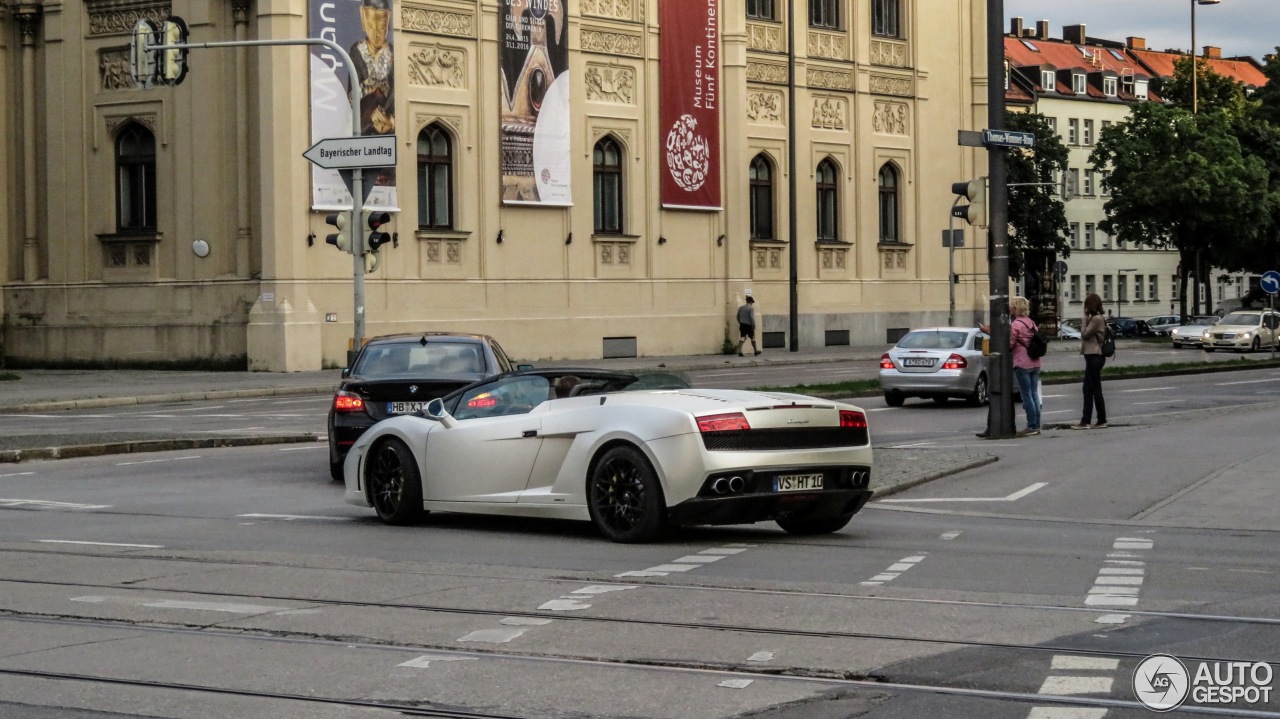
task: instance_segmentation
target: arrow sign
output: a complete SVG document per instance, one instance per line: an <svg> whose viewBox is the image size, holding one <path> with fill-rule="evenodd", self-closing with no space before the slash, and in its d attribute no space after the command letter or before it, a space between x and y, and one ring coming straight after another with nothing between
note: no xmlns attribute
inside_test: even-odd
<svg viewBox="0 0 1280 719"><path fill-rule="evenodd" d="M1260 283L1261 289L1269 294L1275 295L1280 292L1280 272L1273 270L1263 274Z"/></svg>
<svg viewBox="0 0 1280 719"><path fill-rule="evenodd" d="M372 135L359 137L331 138L320 140L305 152L302 156L317 166L326 169L345 169L391 167L396 165L396 139L394 135Z"/></svg>
<svg viewBox="0 0 1280 719"><path fill-rule="evenodd" d="M1025 132L983 129L982 134L982 143L987 146L1023 148L1030 148L1035 146L1035 133Z"/></svg>

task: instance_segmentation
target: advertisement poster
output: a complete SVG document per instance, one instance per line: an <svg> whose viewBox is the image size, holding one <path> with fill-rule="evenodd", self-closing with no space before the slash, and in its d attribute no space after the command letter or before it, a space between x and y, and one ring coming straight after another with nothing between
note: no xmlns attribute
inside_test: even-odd
<svg viewBox="0 0 1280 719"><path fill-rule="evenodd" d="M720 87L720 59L719 0L659 0L660 44L660 139L662 152L661 201L664 207L682 209L717 210L721 208Z"/></svg>
<svg viewBox="0 0 1280 719"><path fill-rule="evenodd" d="M351 81L358 82L360 94L361 135L394 135L396 130L392 34L393 0L309 0L309 37L330 40L347 50L355 67L348 67L338 54L323 46L312 46L310 50L311 110L311 138L313 143L322 139L352 136L352 110L349 91ZM349 210L353 201L337 170L312 167L312 205L315 210ZM394 167L364 171L364 183L375 183L364 206L388 210L398 210Z"/></svg>
<svg viewBox="0 0 1280 719"><path fill-rule="evenodd" d="M504 203L561 206L571 205L570 126L567 13L566 0L500 0L499 55L501 97L500 116L501 196Z"/></svg>

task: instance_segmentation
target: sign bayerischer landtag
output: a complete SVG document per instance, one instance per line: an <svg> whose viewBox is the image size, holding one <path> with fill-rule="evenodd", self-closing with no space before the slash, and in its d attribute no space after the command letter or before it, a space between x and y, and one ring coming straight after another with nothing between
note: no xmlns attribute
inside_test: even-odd
<svg viewBox="0 0 1280 719"><path fill-rule="evenodd" d="M663 29L660 40L660 145L662 157L661 200L663 207L693 209L717 210L721 208L720 87L720 0L661 0L659 4L660 25Z"/></svg>
<svg viewBox="0 0 1280 719"><path fill-rule="evenodd" d="M396 163L396 146L395 137L390 135L373 135L369 136L320 139L302 155L317 166L326 169L337 169L394 167Z"/></svg>

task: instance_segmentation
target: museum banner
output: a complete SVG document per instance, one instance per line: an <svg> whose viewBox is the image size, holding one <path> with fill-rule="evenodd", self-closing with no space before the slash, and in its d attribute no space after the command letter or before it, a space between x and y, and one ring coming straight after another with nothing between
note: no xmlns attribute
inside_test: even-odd
<svg viewBox="0 0 1280 719"><path fill-rule="evenodd" d="M392 0L309 0L309 37L329 40L348 50L354 67L348 69L343 59L326 46L310 46L311 134L312 143L323 139L352 136L352 111L349 90L353 74L360 86L361 135L396 135L393 57ZM338 172L312 166L312 207L317 210L342 210L352 208L352 199ZM374 183L364 205L385 210L398 210L394 167L364 171L364 183Z"/></svg>
<svg viewBox="0 0 1280 719"><path fill-rule="evenodd" d="M661 203L666 208L717 210L721 208L720 92L720 57L719 0L659 0L660 44L660 139L662 152Z"/></svg>
<svg viewBox="0 0 1280 719"><path fill-rule="evenodd" d="M570 105L570 86L566 0L500 0L499 23L500 121L501 195L503 203L560 206L571 206Z"/></svg>

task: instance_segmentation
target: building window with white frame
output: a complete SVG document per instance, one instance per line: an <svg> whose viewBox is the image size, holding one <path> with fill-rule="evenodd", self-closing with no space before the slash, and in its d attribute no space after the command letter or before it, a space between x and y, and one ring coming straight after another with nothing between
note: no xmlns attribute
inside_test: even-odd
<svg viewBox="0 0 1280 719"><path fill-rule="evenodd" d="M1078 94L1086 94L1086 76L1082 73L1072 73L1072 79L1073 93Z"/></svg>
<svg viewBox="0 0 1280 719"><path fill-rule="evenodd" d="M1144 79L1145 80L1136 80L1134 93L1136 98L1142 100L1148 100L1148 81Z"/></svg>
<svg viewBox="0 0 1280 719"><path fill-rule="evenodd" d="M1073 302L1081 301L1080 294L1080 275L1071 275L1069 287L1069 300Z"/></svg>
<svg viewBox="0 0 1280 719"><path fill-rule="evenodd" d="M595 146L593 153L593 178L594 230L595 234L621 234L623 230L623 173L622 162L623 154L617 142L611 136L605 136Z"/></svg>
<svg viewBox="0 0 1280 719"><path fill-rule="evenodd" d="M1107 77L1103 79L1103 85L1104 95L1111 98L1117 97L1117 79L1112 77Z"/></svg>
<svg viewBox="0 0 1280 719"><path fill-rule="evenodd" d="M1070 245L1072 249L1080 249L1080 223L1074 222L1070 224Z"/></svg>
<svg viewBox="0 0 1280 719"><path fill-rule="evenodd" d="M1081 197L1080 176L1080 172L1079 168L1071 168L1068 172L1068 190L1071 196L1076 197Z"/></svg>
<svg viewBox="0 0 1280 719"><path fill-rule="evenodd" d="M1096 293L1096 280L1095 275L1086 275L1085 280L1085 295L1094 294Z"/></svg>
<svg viewBox="0 0 1280 719"><path fill-rule="evenodd" d="M774 5L774 0L746 0L746 14L749 19L776 20Z"/></svg>
<svg viewBox="0 0 1280 719"><path fill-rule="evenodd" d="M1112 275L1103 275L1103 290L1102 299L1105 301L1112 301Z"/></svg>
<svg viewBox="0 0 1280 719"><path fill-rule="evenodd" d="M872 34L876 36L894 38L900 38L900 0L871 0L871 12Z"/></svg>
<svg viewBox="0 0 1280 719"><path fill-rule="evenodd" d="M1148 276L1148 301L1158 301L1158 276L1154 274Z"/></svg>
<svg viewBox="0 0 1280 719"><path fill-rule="evenodd" d="M1083 134L1082 143L1086 146L1091 146L1094 142L1094 121L1091 119L1085 119L1083 122Z"/></svg>
<svg viewBox="0 0 1280 719"><path fill-rule="evenodd" d="M1079 120L1075 118L1071 118L1068 122L1068 129L1067 144L1072 145L1077 145L1079 136Z"/></svg>
<svg viewBox="0 0 1280 719"><path fill-rule="evenodd" d="M1057 133L1057 122L1056 117L1045 117L1046 122L1050 130L1056 135Z"/></svg>
<svg viewBox="0 0 1280 719"><path fill-rule="evenodd" d="M1112 243L1110 235L1098 229L1097 233L1098 240L1098 244L1101 249L1108 250L1112 249Z"/></svg>
<svg viewBox="0 0 1280 719"><path fill-rule="evenodd" d="M821 242L839 242L839 197L838 174L835 162L830 158L825 158L818 166L815 174L817 217L817 240Z"/></svg>
<svg viewBox="0 0 1280 719"><path fill-rule="evenodd" d="M1041 90L1047 92L1051 92L1056 90L1056 73L1052 70L1041 70Z"/></svg>
<svg viewBox="0 0 1280 719"><path fill-rule="evenodd" d="M1094 181L1094 170L1085 168L1084 173L1084 177L1083 194L1086 196L1092 196L1095 194Z"/></svg>
<svg viewBox="0 0 1280 719"><path fill-rule="evenodd" d="M1139 302L1143 300L1143 275L1135 275L1133 290L1133 299L1135 302ZM1150 276L1154 281L1155 275Z"/></svg>
<svg viewBox="0 0 1280 719"><path fill-rule="evenodd" d="M1095 223L1085 223L1084 228L1084 249L1089 250L1094 249L1095 229Z"/></svg>
<svg viewBox="0 0 1280 719"><path fill-rule="evenodd" d="M1127 299L1128 279L1126 275L1121 274L1117 276L1117 298L1122 302Z"/></svg>

